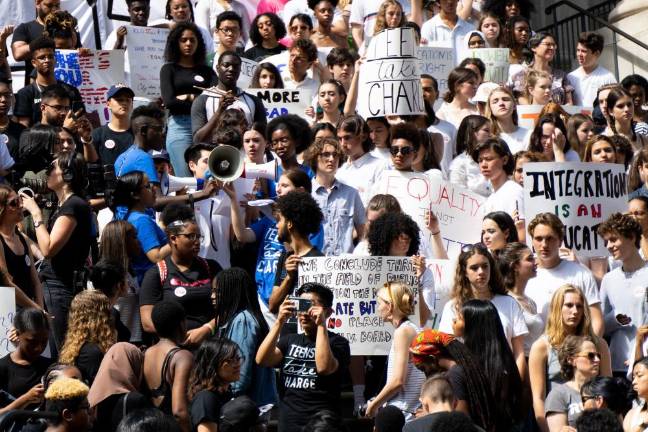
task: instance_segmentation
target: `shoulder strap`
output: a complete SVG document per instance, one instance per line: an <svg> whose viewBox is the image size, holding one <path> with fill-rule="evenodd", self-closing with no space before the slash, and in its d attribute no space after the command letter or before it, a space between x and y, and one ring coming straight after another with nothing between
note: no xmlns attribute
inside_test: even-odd
<svg viewBox="0 0 648 432"><path fill-rule="evenodd" d="M130 393L126 393L123 399L123 417L126 417L127 411L127 400Z"/></svg>
<svg viewBox="0 0 648 432"><path fill-rule="evenodd" d="M149 391L151 396L154 397L166 396L168 388L168 384L166 378L169 365L173 357L176 353L183 348L178 347L174 347L167 353L164 359L161 370L160 375L160 383L158 387Z"/></svg>
<svg viewBox="0 0 648 432"><path fill-rule="evenodd" d="M160 279L161 284L163 285L166 280L168 274L168 270L167 266L166 261L167 260L163 259L157 262L157 266L159 271Z"/></svg>

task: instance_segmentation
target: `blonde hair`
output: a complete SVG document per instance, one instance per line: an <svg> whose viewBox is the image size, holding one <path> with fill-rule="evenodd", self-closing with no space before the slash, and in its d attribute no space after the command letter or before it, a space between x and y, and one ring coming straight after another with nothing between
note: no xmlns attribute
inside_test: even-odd
<svg viewBox="0 0 648 432"><path fill-rule="evenodd" d="M66 364L74 364L81 348L86 343L96 343L104 354L116 341L116 333L111 320L111 307L108 297L100 291L94 290L88 290L80 293L72 300L68 317L68 328L63 346L60 353L59 362Z"/></svg>
<svg viewBox="0 0 648 432"><path fill-rule="evenodd" d="M547 79L551 82L552 78L551 75L546 72L542 71L538 71L533 69L529 69L526 73L524 79L524 89L522 93L525 98L530 102L528 103L533 103L531 92L530 93L529 88L534 88L541 79Z"/></svg>
<svg viewBox="0 0 648 432"><path fill-rule="evenodd" d="M52 382L45 393L45 399L52 401L53 400L69 400L71 399L87 397L89 391L89 387L78 379L65 377L61 377Z"/></svg>
<svg viewBox="0 0 648 432"><path fill-rule="evenodd" d="M554 294L551 301L545 331L549 342L552 347L558 347L562 345L567 335L562 316L562 308L567 294L577 294L583 303L583 316L572 335L579 336L586 336L591 337L594 341L598 340L595 336L591 324L591 320L588 303L586 297L580 289L570 284L565 284L558 289Z"/></svg>
<svg viewBox="0 0 648 432"><path fill-rule="evenodd" d="M512 116L512 120L514 125L518 126L517 102L515 97L512 92L508 87L502 86L498 86L489 93L486 103L485 112L485 117L491 121L492 129L492 135L499 135L501 131L498 120L494 115L491 109L490 104L490 100L494 93L499 92L507 94L511 99L513 105Z"/></svg>
<svg viewBox="0 0 648 432"><path fill-rule="evenodd" d="M374 31L374 35L381 31L387 28L386 25L386 11L389 6L396 6L400 8L401 12L401 19L397 26L398 27L403 27L407 23L407 19L403 8L400 2L396 0L386 0L381 4L377 13L375 22Z"/></svg>
<svg viewBox="0 0 648 432"><path fill-rule="evenodd" d="M414 314L414 304L415 298L414 293L411 287L403 283L397 282L387 282L378 291L387 291L390 302L393 306L393 308L401 313L405 316L409 316Z"/></svg>

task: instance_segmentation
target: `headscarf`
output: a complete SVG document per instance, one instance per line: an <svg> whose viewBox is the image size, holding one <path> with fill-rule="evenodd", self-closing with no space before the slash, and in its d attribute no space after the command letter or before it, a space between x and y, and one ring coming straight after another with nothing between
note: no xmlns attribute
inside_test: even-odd
<svg viewBox="0 0 648 432"><path fill-rule="evenodd" d="M88 394L88 400L91 407L94 407L104 400L113 395L128 393L135 391L139 391L142 379L144 355L136 346L126 342L120 342L115 344L105 353L97 374Z"/></svg>
<svg viewBox="0 0 648 432"><path fill-rule="evenodd" d="M464 36L463 43L463 47L467 52L473 48L469 48L469 42L472 36L477 35L479 35L486 45L487 48L488 46L487 41L485 36L483 32L477 30L473 30Z"/></svg>
<svg viewBox="0 0 648 432"><path fill-rule="evenodd" d="M433 329L425 329L412 340L409 350L412 355L412 362L416 365L423 363L429 357L438 357L442 352L442 348L448 346L451 342L455 340L455 336Z"/></svg>

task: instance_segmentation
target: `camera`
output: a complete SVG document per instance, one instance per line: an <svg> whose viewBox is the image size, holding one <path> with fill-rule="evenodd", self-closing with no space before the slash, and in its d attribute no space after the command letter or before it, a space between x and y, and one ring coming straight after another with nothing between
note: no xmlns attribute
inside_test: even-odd
<svg viewBox="0 0 648 432"><path fill-rule="evenodd" d="M295 296L291 296L290 295L289 300L293 302L295 306L296 312L301 313L305 313L309 311L309 310L313 305L312 300L299 297Z"/></svg>
<svg viewBox="0 0 648 432"><path fill-rule="evenodd" d="M87 164L88 174L88 195L93 198L100 198L109 196L115 188L116 180L115 170L113 165L109 164L103 165L91 163Z"/></svg>

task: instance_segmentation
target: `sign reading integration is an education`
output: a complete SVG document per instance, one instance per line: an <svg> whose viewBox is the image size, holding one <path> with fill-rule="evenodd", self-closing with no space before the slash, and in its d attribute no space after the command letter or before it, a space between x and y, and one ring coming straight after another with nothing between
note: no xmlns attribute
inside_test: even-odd
<svg viewBox="0 0 648 432"><path fill-rule="evenodd" d="M564 247L575 250L579 256L601 257L609 255L604 243L597 233L597 227L615 212L625 212L627 208L627 182L624 166L620 164L596 163L544 163L528 163L524 165L525 211L528 222L538 213L547 212L556 214L565 225Z"/></svg>
<svg viewBox="0 0 648 432"><path fill-rule="evenodd" d="M420 61L417 57L417 46L413 28L397 28L384 30L372 38L367 51L366 62L361 66L358 93L357 112L365 118L378 117L389 115L400 115L425 114L419 68Z"/></svg>
<svg viewBox="0 0 648 432"><path fill-rule="evenodd" d="M332 315L328 318L327 327L330 331L341 335L349 341L352 355L388 355L392 341L394 329L391 323L386 322L378 315L376 293L388 281L398 281L410 286L414 290L416 303L415 314L409 318L412 322L419 323L418 280L412 259L408 257L361 257L346 256L342 257L324 257L302 258L299 269L299 286L308 282L320 283L332 289L334 298Z"/></svg>

